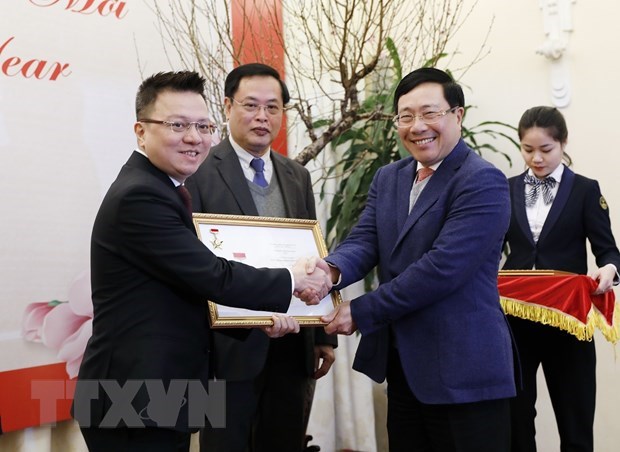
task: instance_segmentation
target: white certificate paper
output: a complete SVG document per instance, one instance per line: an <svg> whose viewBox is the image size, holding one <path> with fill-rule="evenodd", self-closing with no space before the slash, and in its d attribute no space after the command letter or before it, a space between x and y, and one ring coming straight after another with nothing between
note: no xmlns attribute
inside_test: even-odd
<svg viewBox="0 0 620 452"><path fill-rule="evenodd" d="M315 256L324 257L328 254L318 221L314 220L208 214L194 213L193 218L199 238L217 256L256 267L279 268L290 268L299 258ZM272 325L271 312L250 310L225 306L209 301L209 306L211 325L215 328ZM323 326L320 316L330 313L342 300L338 292L334 291L317 305L309 306L293 295L287 314L295 317L302 326Z"/></svg>

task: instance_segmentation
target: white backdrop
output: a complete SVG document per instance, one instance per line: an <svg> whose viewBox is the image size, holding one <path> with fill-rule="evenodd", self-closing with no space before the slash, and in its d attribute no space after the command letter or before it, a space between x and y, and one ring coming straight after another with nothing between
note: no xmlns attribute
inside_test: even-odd
<svg viewBox="0 0 620 452"><path fill-rule="evenodd" d="M83 8L91 3L106 11L115 2L82 0L4 0L0 5L0 224L0 371L56 362L55 354L41 345L20 339L21 313L31 301L67 300L70 282L88 266L90 228L102 196L135 145L132 129L134 93L143 75L176 67L168 62L156 28L156 20L145 0L116 1L120 17ZM620 91L615 89L620 66L614 44L620 41L620 3L609 0L594 2L578 0L573 4L573 30L566 55L572 90L572 103L564 110L569 126L569 149L576 171L599 180L608 202L616 235L620 236L620 187L617 183L620 156L614 145ZM544 41L542 16L538 1L480 0L455 41L459 49L451 69L472 60L493 18L495 22L489 37L491 54L464 74L467 102L476 106L467 119L472 124L491 118L515 124L523 111L531 106L550 103L549 62L534 52ZM350 359L355 347L355 337L341 342L334 371L319 383L310 429L324 452L346 447L367 451L384 449L374 446L372 387L366 378L350 371ZM598 335L598 396L595 432L597 452L614 452L620 443L620 431L617 427L620 393L614 390L620 375L613 348ZM72 424L65 424L53 431L43 428L0 436L0 450L85 450ZM547 396L542 389L539 411L539 450L558 450L557 436ZM512 169L499 159L495 162L510 176L523 170L518 153L506 144L498 143L514 156ZM55 80L49 80L56 62L67 66ZM290 149L300 149L300 143L289 142ZM33 72L42 63L39 79Z"/></svg>
<svg viewBox="0 0 620 452"><path fill-rule="evenodd" d="M3 282L0 286L0 338L3 342L0 363L0 371L54 360L43 348L20 340L19 335L22 313L27 303L55 299L66 300L69 286L73 279L88 266L89 240L93 219L103 194L135 145L132 127L134 119L133 100L142 75L169 68L150 11L142 1L119 2L120 18L113 14L104 15L92 10L98 4L106 13L114 2L27 0L8 0L0 4L0 194L0 207L4 215L0 227L0 272ZM43 76L47 68L53 68L57 61L67 66L56 80ZM40 64L45 66L39 79L31 70ZM94 7L76 13L90 4Z"/></svg>
<svg viewBox="0 0 620 452"><path fill-rule="evenodd" d="M25 341L20 336L23 311L29 303L55 300L67 300L71 283L80 273L88 269L89 242L93 219L105 191L135 146L133 131L135 92L144 74L170 69L155 26L156 19L143 1L39 0L6 0L0 6L0 194L1 223L0 231L0 372L57 362L56 353L40 344ZM19 450L17 445L24 441L28 450L46 450L41 445L33 446L34 437L41 437L41 431L33 431L25 435L19 433L0 436L0 450ZM0 407L0 415L6 415L6 407ZM49 442L49 434L43 434L43 440Z"/></svg>

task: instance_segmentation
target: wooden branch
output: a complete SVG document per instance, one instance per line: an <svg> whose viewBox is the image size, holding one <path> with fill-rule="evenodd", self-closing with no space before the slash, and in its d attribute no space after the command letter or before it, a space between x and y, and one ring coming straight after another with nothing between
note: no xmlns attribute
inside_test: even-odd
<svg viewBox="0 0 620 452"><path fill-rule="evenodd" d="M456 0L314 0L310 2L286 2L281 6L287 12L285 33L275 37L275 42L288 43L284 48L287 71L286 80L295 102L292 106L311 143L304 148L296 159L304 164L315 157L331 142L353 127L358 120L370 119L368 115L357 113L364 98L364 81L383 67L382 61L386 60L385 39L391 38L399 54L403 71L407 71L444 54L451 39L463 23L463 11L468 18L471 11ZM193 0L186 2L154 3L150 8L155 13L166 54L169 48L177 54L182 66L199 71L207 80L207 94L210 111L220 117L215 120L224 121L223 82L232 65L239 62L239 46L233 46L230 4L227 0ZM266 28L278 20L271 0L263 0L265 8L261 13L261 22ZM240 38L243 44L252 47L251 29L247 27L250 11L242 5L241 16L245 19ZM256 61L263 61L263 54L267 49L252 49L256 54ZM321 128L315 125L321 120ZM217 11L224 12L216 16Z"/></svg>

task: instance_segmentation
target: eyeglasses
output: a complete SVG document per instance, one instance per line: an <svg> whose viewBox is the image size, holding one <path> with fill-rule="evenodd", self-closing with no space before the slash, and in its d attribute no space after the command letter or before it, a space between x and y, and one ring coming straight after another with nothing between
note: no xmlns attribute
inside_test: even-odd
<svg viewBox="0 0 620 452"><path fill-rule="evenodd" d="M460 107L458 105L447 110L439 111L428 111L419 115L415 115L408 113L401 114L394 117L393 120L395 127L400 128L411 127L416 119L420 119L424 124L434 124L440 121L442 117L454 111Z"/></svg>
<svg viewBox="0 0 620 452"><path fill-rule="evenodd" d="M273 104L263 105L257 103L252 101L248 101L240 102L231 97L230 98L233 102L239 105L246 111L249 113L256 113L262 108L270 115L274 116L280 113L283 109L278 105Z"/></svg>
<svg viewBox="0 0 620 452"><path fill-rule="evenodd" d="M167 121L148 119L139 119L138 122L158 124L163 124L170 127L173 132L182 133L186 133L193 125L199 133L203 135L214 135L218 129L216 125L210 123L196 122L172 121Z"/></svg>

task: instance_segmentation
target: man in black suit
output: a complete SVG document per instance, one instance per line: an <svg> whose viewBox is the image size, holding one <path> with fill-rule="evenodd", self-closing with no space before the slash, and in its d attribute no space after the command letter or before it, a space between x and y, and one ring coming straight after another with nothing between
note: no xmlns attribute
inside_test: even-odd
<svg viewBox="0 0 620 452"><path fill-rule="evenodd" d="M154 414L162 415L161 404L181 382L199 382L207 391L209 340L206 301L210 299L228 305L277 312L286 312L293 291L313 286L315 302L329 290L322 269L308 275L302 261L291 269L258 269L216 257L198 239L192 223L191 212L181 193L185 179L197 170L208 154L214 127L209 121L204 94L204 79L196 72L158 73L142 82L136 97L137 121L134 126L138 145L105 196L95 221L91 244L92 297L94 306L93 333L87 346L79 373L73 410L90 451L157 451L188 450L190 433L207 422L203 414L197 426L191 410L196 402L187 390L178 396L178 414L170 419L170 409L164 410L165 422ZM274 325L264 331L273 336L300 331L297 322L286 316L274 315ZM167 392L156 397L152 389L157 386ZM131 401L131 407L119 405Z"/></svg>
<svg viewBox="0 0 620 452"><path fill-rule="evenodd" d="M284 108L290 98L287 88L275 69L266 65L255 63L239 66L228 74L225 84L225 106L230 136L213 148L207 160L188 181L188 187L192 193L195 212L316 219L315 205L309 172L301 165L273 151L270 147L281 127ZM301 451L316 379L326 374L334 360L335 337L327 335L322 328L304 328L302 333L272 340L255 330L243 341L212 331L214 350L211 369L215 378L227 380L227 422L225 430L206 426L201 435L201 450L224 452L253 451ZM258 171L253 167L259 163Z"/></svg>

